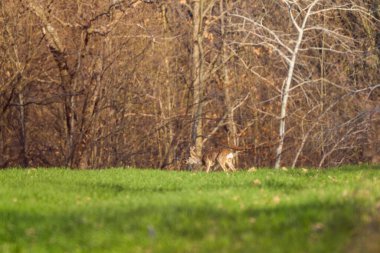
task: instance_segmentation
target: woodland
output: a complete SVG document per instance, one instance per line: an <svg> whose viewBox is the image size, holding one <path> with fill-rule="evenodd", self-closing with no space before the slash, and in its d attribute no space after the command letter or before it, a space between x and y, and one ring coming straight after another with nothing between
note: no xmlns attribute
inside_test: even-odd
<svg viewBox="0 0 380 253"><path fill-rule="evenodd" d="M86 168L128 167L173 169L190 169L186 163L191 146L199 156L211 149L227 147L240 152L235 162L237 168L264 167L327 167L348 164L380 164L380 2L375 0L113 0L0 0L0 168L13 167L53 167Z"/></svg>

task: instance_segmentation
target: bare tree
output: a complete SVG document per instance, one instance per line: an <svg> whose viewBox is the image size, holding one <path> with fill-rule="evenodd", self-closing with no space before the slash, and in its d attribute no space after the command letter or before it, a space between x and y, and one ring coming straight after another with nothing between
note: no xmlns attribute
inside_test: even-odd
<svg viewBox="0 0 380 253"><path fill-rule="evenodd" d="M333 28L331 29L320 24L320 15L326 13L331 13L343 11L360 13L365 16L371 15L365 9L351 2L343 4L337 3L333 3L327 4L323 1L317 0L301 2L285 0L278 4L284 14L288 17L290 25L289 31L282 31L272 26L266 24L266 16L260 20L241 14L234 14L234 16L252 25L252 29L246 30L257 38L250 44L253 46L264 46L275 52L285 63L287 75L283 82L281 90L281 102L279 118L279 141L276 151L275 168L281 167L281 159L284 147L284 143L286 135L286 124L288 117L288 106L290 94L297 89L303 89L303 86L315 83L310 72L306 72L308 64L304 57L313 50L321 50L326 51L332 54L354 54L353 38L348 37L342 32ZM313 46L305 42L315 35L316 30L326 36L333 38L334 44L319 47Z"/></svg>
<svg viewBox="0 0 380 253"><path fill-rule="evenodd" d="M134 0L81 2L60 0L20 1L2 0L0 6L0 166L64 166L90 168L117 166L158 167L168 169L183 169L189 154L189 147L194 145L197 157L209 150L227 147L247 147L239 155L239 167L280 165L307 166L325 166L363 162L376 161L378 123L379 41L378 3L372 0L334 1L315 0L300 1L176 0L162 1ZM368 14L371 10L374 18Z"/></svg>
<svg viewBox="0 0 380 253"><path fill-rule="evenodd" d="M203 138L203 124L202 117L203 105L204 81L203 76L204 66L202 50L203 50L203 20L204 18L203 9L205 1L203 0L194 0L192 8L193 22L193 31L192 40L193 44L192 61L192 67L191 74L192 72L193 90L193 120L191 141L195 148L195 152L198 156L202 156Z"/></svg>
<svg viewBox="0 0 380 253"><path fill-rule="evenodd" d="M220 12L220 25L222 44L222 66L223 72L224 90L225 104L227 112L228 137L228 144L231 145L238 146L239 142L237 132L237 128L234 119L234 113L232 101L231 82L229 64L230 57L231 53L228 47L227 36L227 32L226 30L227 26L226 22L230 23L230 18L227 19L228 8L227 4L224 0L220 0L219 4Z"/></svg>

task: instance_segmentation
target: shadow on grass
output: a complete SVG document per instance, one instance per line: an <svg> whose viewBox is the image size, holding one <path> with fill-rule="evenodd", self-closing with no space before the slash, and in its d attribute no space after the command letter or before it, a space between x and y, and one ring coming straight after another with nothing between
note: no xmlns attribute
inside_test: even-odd
<svg viewBox="0 0 380 253"><path fill-rule="evenodd" d="M170 241L179 240L185 244L197 244L201 250L207 247L223 247L220 252L263 252L278 252L285 248L287 252L339 252L354 228L358 225L357 217L361 210L359 203L347 202L338 204L324 203L309 203L293 206L280 205L272 208L250 208L240 211L225 209L207 205L197 206L177 206L154 204L133 209L117 206L99 209L89 208L67 212L63 211L55 214L25 213L14 210L10 211L0 210L0 219L3 223L0 229L0 237L3 243L18 245L26 250L29 244L44 249L51 247L56 252L68 251L72 252L79 247L83 251L118 248L123 247L127 237L129 241L128 247L150 247L153 239L155 247L181 251L181 245L170 246ZM318 226L314 224L323 224Z"/></svg>
<svg viewBox="0 0 380 253"><path fill-rule="evenodd" d="M359 227L357 230L356 228L352 239L346 248L346 252L351 253L376 253L380 252L380 242L379 244L380 236L380 212L378 212L371 218L369 223Z"/></svg>

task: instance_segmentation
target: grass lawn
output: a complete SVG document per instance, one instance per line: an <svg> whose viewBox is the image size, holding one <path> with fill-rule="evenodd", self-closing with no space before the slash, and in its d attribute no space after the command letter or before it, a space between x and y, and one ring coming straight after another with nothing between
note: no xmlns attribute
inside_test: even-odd
<svg viewBox="0 0 380 253"><path fill-rule="evenodd" d="M70 252L251 252L380 252L380 215L380 168L362 166L323 170L287 170L259 169L253 173L245 171L229 174L221 173L171 172L155 170L120 169L94 170L40 169L34 170L9 169L0 171L0 252Z"/></svg>

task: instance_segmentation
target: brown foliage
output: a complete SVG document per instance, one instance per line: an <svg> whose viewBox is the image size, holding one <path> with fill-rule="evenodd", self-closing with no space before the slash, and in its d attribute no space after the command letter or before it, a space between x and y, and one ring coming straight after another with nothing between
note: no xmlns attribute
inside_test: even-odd
<svg viewBox="0 0 380 253"><path fill-rule="evenodd" d="M201 17L198 42L194 42L192 1L99 1L20 1L2 0L0 4L0 167L15 166L62 166L86 168L125 166L173 168L184 168L192 140L192 127L194 123L194 72L201 71L199 99L201 104L202 134L206 147L235 145L251 148L239 156L238 167L273 166L279 137L278 132L281 91L287 73L284 62L273 49L262 43L262 38L249 34L258 28L244 22L232 14L243 14L256 20L265 20L265 25L281 33L291 43L295 31L290 25L290 18L281 12L280 1L254 1L247 5L246 1L203 1L205 11ZM302 51L297 67L293 90L289 100L286 132L282 163L291 166L326 166L374 161L379 145L378 125L379 101L380 34L378 21L362 14L338 10L312 20L311 25L321 25L355 39L342 46L337 44L337 40L317 30L307 33L303 44L305 48L329 47L335 50L348 49L343 53L312 49ZM201 68L192 67L194 44L200 42ZM373 16L378 17L380 11L376 1L356 1L372 10Z"/></svg>

